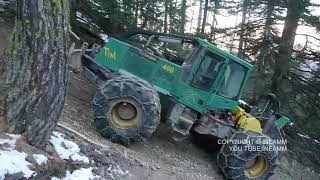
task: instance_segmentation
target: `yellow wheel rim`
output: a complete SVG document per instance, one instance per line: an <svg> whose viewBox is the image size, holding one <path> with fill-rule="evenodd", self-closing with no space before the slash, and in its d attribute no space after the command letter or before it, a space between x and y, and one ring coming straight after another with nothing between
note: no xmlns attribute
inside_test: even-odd
<svg viewBox="0 0 320 180"><path fill-rule="evenodd" d="M129 100L125 99L120 99L122 100L118 100L112 103L107 114L111 122L118 128L123 129L136 128L138 124L138 121L140 114L139 108L137 108L137 105L133 102Z"/></svg>
<svg viewBox="0 0 320 180"><path fill-rule="evenodd" d="M249 178L255 178L259 177L263 175L266 169L267 165L267 158L263 156L257 156L256 158L247 162L245 170L245 175Z"/></svg>

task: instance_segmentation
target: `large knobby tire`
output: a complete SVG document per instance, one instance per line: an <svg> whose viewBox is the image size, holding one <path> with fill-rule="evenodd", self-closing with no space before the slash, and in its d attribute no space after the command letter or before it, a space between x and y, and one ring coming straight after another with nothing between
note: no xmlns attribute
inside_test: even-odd
<svg viewBox="0 0 320 180"><path fill-rule="evenodd" d="M160 113L161 109L159 97L157 93L150 84L139 79L120 75L105 82L98 90L93 100L93 106L95 126L102 136L106 138L110 138L112 142L119 143L127 145L133 142L140 141L150 137L159 125L160 119Z"/></svg>
<svg viewBox="0 0 320 180"><path fill-rule="evenodd" d="M254 179L265 180L269 178L273 173L274 168L276 167L277 155L277 151L273 151L269 146L273 145L265 142L269 142L270 138L262 133L258 133L250 131L243 130L243 131L236 133L229 139L229 143L224 143L218 155L217 159L219 167L226 179L237 179L241 180ZM255 147L256 149L252 148Z"/></svg>

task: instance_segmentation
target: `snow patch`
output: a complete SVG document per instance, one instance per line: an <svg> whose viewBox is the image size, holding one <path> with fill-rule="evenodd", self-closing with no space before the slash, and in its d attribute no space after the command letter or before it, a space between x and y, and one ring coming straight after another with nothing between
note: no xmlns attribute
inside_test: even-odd
<svg viewBox="0 0 320 180"><path fill-rule="evenodd" d="M61 159L69 159L82 161L85 163L89 163L89 159L85 156L79 155L80 150L77 144L69 140L64 139L64 135L58 132L54 131L51 137L50 141L56 151L59 155Z"/></svg>
<svg viewBox="0 0 320 180"><path fill-rule="evenodd" d="M7 174L11 174L22 173L25 178L29 178L33 175L37 175L34 171L30 170L29 165L33 165L25 160L27 156L27 154L23 152L19 152L15 150L15 146L16 140L21 136L19 135L15 135L9 134L7 135L11 138L7 139L0 139L0 145L4 146L3 150L0 150L0 179L4 179Z"/></svg>
<svg viewBox="0 0 320 180"><path fill-rule="evenodd" d="M73 154L71 157L72 160L75 161L83 161L85 163L89 163L89 161L88 157L79 155L80 154Z"/></svg>
<svg viewBox="0 0 320 180"><path fill-rule="evenodd" d="M10 138L11 139L4 139L0 138L0 145L6 145L9 147L4 146L4 148L6 148L8 150L14 149L16 141L20 136L21 135L7 134Z"/></svg>
<svg viewBox="0 0 320 180"><path fill-rule="evenodd" d="M239 100L238 102L242 104L247 105L248 103L243 100Z"/></svg>
<svg viewBox="0 0 320 180"><path fill-rule="evenodd" d="M39 154L33 154L33 156L36 161L38 165L46 164L48 159L45 155Z"/></svg>
<svg viewBox="0 0 320 180"><path fill-rule="evenodd" d="M107 168L108 172L108 175L113 179L115 179L113 175L119 176L123 176L128 174L130 172L127 170L123 171L120 167L119 165L113 166L114 165L109 165L108 170Z"/></svg>
<svg viewBox="0 0 320 180"><path fill-rule="evenodd" d="M54 131L51 137L50 141L53 145L56 151L62 159L69 159L70 156L79 152L80 152L78 145L71 141L64 139L64 135L58 132Z"/></svg>
<svg viewBox="0 0 320 180"><path fill-rule="evenodd" d="M92 172L93 168L91 167L89 168L81 168L72 172L71 174L70 171L67 171L66 173L66 177L62 178L61 180L89 180L100 177L98 176L94 176ZM61 179L54 177L52 177L51 180L59 180Z"/></svg>

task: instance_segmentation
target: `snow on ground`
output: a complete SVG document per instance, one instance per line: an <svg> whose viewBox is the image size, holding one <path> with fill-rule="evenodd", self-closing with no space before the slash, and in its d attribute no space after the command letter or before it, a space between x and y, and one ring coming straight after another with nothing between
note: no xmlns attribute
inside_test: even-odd
<svg viewBox="0 0 320 180"><path fill-rule="evenodd" d="M73 154L71 157L72 160L75 161L83 161L85 163L89 163L89 159L85 156L82 156L78 154Z"/></svg>
<svg viewBox="0 0 320 180"><path fill-rule="evenodd" d="M3 180L7 174L11 174L22 173L25 178L29 178L37 174L29 168L33 165L26 161L27 153L16 151L15 146L16 142L20 135L7 134L7 138L0 138L0 180ZM80 151L78 145L71 141L64 139L64 135L58 132L53 132L50 141L59 155L63 159L70 159L74 161L82 161L85 163L89 163L88 157L78 154ZM81 168L72 172L68 171L66 173L66 177L63 178L63 180L87 180L99 177L92 174L92 167L89 168ZM41 154L33 154L34 159L35 159L37 164L40 165L47 163L48 159L45 155ZM51 179L59 179L55 177Z"/></svg>
<svg viewBox="0 0 320 180"><path fill-rule="evenodd" d="M92 167L88 168L81 168L72 172L71 174L69 170L68 172L67 170L66 175L64 178L60 179L56 177L52 177L51 180L88 180L100 177L98 176L94 176L92 172L93 168Z"/></svg>
<svg viewBox="0 0 320 180"><path fill-rule="evenodd" d="M62 180L86 180L90 179L97 178L97 176L94 176L92 173L93 168L91 167L89 168L82 168L78 170L73 171L73 173L70 173L68 170L66 173L66 177Z"/></svg>
<svg viewBox="0 0 320 180"><path fill-rule="evenodd" d="M88 164L90 162L89 161L88 157L84 156L83 156L79 154L80 150L77 144L69 140L64 139L64 135L58 132L54 131L51 137L50 141L56 151L62 159L70 159L73 161L81 161ZM60 180L88 180L93 179L98 177L99 176L94 176L92 172L92 167L88 168L81 168L70 173L70 171L66 171L66 176ZM59 178L53 177L52 176L52 180L59 180Z"/></svg>
<svg viewBox="0 0 320 180"><path fill-rule="evenodd" d="M93 175L92 170L94 169L91 167L87 168L81 168L72 172L71 174L70 171L67 170L66 172L66 176L62 178L61 179L56 177L52 177L51 180L90 180L95 179L100 177L101 176L97 176Z"/></svg>
<svg viewBox="0 0 320 180"><path fill-rule="evenodd" d="M113 166L114 165L109 165L108 170L108 174L112 179L116 179L114 177L114 175L119 176L123 176L128 174L129 172L128 170L124 171L121 169L119 165Z"/></svg>
<svg viewBox="0 0 320 180"><path fill-rule="evenodd" d="M41 154L33 154L33 156L36 161L38 165L46 164L46 163L48 159L47 157Z"/></svg>
<svg viewBox="0 0 320 180"><path fill-rule="evenodd" d="M80 150L77 144L69 140L64 139L64 135L58 132L54 131L51 137L50 141L56 151L59 155L61 159L68 159L82 161L85 163L89 163L89 159L85 156L83 156L79 154Z"/></svg>
<svg viewBox="0 0 320 180"><path fill-rule="evenodd" d="M17 139L21 136L20 135L10 134L6 134L11 138L9 139L1 139L0 137L0 145L4 145L5 144L9 145L9 149L12 148L13 148L13 147L16 143Z"/></svg>
<svg viewBox="0 0 320 180"><path fill-rule="evenodd" d="M33 175L37 174L28 167L32 164L28 162L24 159L27 157L27 154L23 152L19 152L15 150L15 146L16 140L21 136L17 135L8 134L9 138L10 139L0 139L0 148L1 146L0 153L0 179L4 179L6 174L12 174L19 173L21 172L25 178L29 178Z"/></svg>

